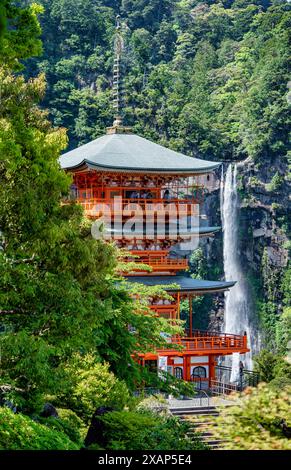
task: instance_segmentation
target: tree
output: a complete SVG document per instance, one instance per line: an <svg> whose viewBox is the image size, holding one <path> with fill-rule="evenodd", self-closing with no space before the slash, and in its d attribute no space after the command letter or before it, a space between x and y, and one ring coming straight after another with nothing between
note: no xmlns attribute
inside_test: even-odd
<svg viewBox="0 0 291 470"><path fill-rule="evenodd" d="M160 335L160 331L175 331L166 320L156 318L146 305L146 299L150 290L134 302L130 296L128 287L121 285L115 272L118 262L116 249L112 244L94 240L91 235L91 223L85 218L81 207L73 203L64 203L64 198L68 195L71 179L59 166L58 159L67 142L65 130L52 127L47 118L47 112L40 109L38 105L46 89L43 74L26 82L22 75L14 75L5 57L7 47L1 57L0 82L1 103L0 108L0 224L2 236L2 249L0 253L0 307L2 330L0 337L2 366L1 384L8 398L25 412L39 411L47 395L58 397L69 379L67 372L76 354L93 354L99 363L108 362L111 370L130 385L135 381L141 380L140 369L133 357L141 347L150 349L165 342ZM33 39L25 30L22 39L23 48L14 50L18 62L27 56L26 42L32 45ZM25 10L35 19L34 8ZM131 325L137 331L133 335L127 325ZM35 40L40 31L35 27Z"/></svg>

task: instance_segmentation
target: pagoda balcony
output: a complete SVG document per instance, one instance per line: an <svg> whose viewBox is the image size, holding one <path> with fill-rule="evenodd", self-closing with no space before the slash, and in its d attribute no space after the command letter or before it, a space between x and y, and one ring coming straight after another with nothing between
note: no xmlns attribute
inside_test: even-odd
<svg viewBox="0 0 291 470"><path fill-rule="evenodd" d="M179 354L184 356L198 353L220 355L224 355L231 354L235 352L244 353L249 352L247 345L247 335L238 335L223 333L200 332L196 331L191 337L174 337L169 339L169 344L172 348L162 347L164 348L159 348L158 353L168 356L173 356L173 351L178 357ZM177 348L175 351L175 345Z"/></svg>
<svg viewBox="0 0 291 470"><path fill-rule="evenodd" d="M133 261L138 264L139 263L147 264L152 268L152 272L171 272L176 273L176 271L186 270L188 267L188 259L179 259L171 258L160 256L154 254L150 254L145 256L143 255L141 256L139 251L132 251L133 254L141 257L137 259L128 260ZM137 267L134 272L135 275L138 272L145 273L145 270L140 269Z"/></svg>
<svg viewBox="0 0 291 470"><path fill-rule="evenodd" d="M131 216L133 211L137 213L142 209L147 217L151 216L167 214L175 216L176 214L180 217L191 215L199 216L196 206L198 203L198 199L172 199L168 200L161 198L144 199L140 198L135 200L122 198L120 201L116 201L112 198L85 198L76 197L76 202L82 206L87 216L91 218L99 218L102 213L107 210L112 215L121 215L125 217Z"/></svg>

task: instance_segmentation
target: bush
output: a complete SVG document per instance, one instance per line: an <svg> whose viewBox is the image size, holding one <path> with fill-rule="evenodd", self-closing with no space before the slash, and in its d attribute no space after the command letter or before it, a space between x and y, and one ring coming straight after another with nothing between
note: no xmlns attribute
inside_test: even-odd
<svg viewBox="0 0 291 470"><path fill-rule="evenodd" d="M161 396L151 396L142 400L136 407L137 411L150 411L154 413L162 414L166 415L170 413L168 407L167 401Z"/></svg>
<svg viewBox="0 0 291 470"><path fill-rule="evenodd" d="M261 382L271 383L275 388L276 384L279 388L281 388L286 385L290 385L291 381L291 365L283 358L279 355L276 355L266 350L262 350L259 355L254 358L254 363L255 365L254 370L259 374Z"/></svg>
<svg viewBox="0 0 291 470"><path fill-rule="evenodd" d="M3 407L0 410L0 450L75 450L79 449L79 446L71 441L66 434L49 428L46 426L36 422L24 415L20 414L14 414L9 408Z"/></svg>
<svg viewBox="0 0 291 470"><path fill-rule="evenodd" d="M291 386L287 387L283 390L275 389L269 385L265 384L261 384L256 388L247 388L240 398L237 406L227 407L223 410L213 426L212 431L215 436L226 441L224 447L228 450L291 450L291 442L284 434L282 426L282 420L289 428L291 424Z"/></svg>
<svg viewBox="0 0 291 470"><path fill-rule="evenodd" d="M51 429L61 432L67 435L69 439L77 444L81 447L83 443L86 431L86 427L82 420L71 410L67 409L58 409L59 418L54 417L44 418L38 418L38 421Z"/></svg>
<svg viewBox="0 0 291 470"><path fill-rule="evenodd" d="M148 411L142 413L136 412L121 411L119 412L111 412L103 415L101 419L105 425L105 436L107 440L106 449L119 450L189 450L198 449L202 450L206 449L203 443L197 438L192 441L186 437L186 433L189 429L188 425L182 423L177 419L173 417L162 417Z"/></svg>
<svg viewBox="0 0 291 470"><path fill-rule="evenodd" d="M72 377L72 382L66 392L65 402L86 421L89 421L97 408L101 406L107 406L119 410L123 409L126 404L130 401L130 395L125 382L118 379L113 373L109 371L109 365L97 362L95 357L90 355L83 356L75 356L74 362L67 367L68 376Z"/></svg>

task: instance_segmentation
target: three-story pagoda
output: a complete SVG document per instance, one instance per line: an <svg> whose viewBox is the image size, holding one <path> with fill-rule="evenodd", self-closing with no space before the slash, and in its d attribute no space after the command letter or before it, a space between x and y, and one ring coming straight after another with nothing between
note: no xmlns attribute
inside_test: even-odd
<svg viewBox="0 0 291 470"><path fill-rule="evenodd" d="M141 264L134 271L126 275L127 282L153 286L160 285L170 294L172 299L152 298L150 308L160 315L174 322L180 318L180 303L182 299L189 299L189 313L183 337L168 338L169 346L151 353L139 354L139 360L142 364L157 368L161 366L176 377L189 381L196 381L201 388L210 388L215 384L217 359L223 356L248 352L247 337L233 334L196 330L192 310L193 296L225 292L235 284L235 280L223 281L198 280L187 276L188 260L192 250L196 248L200 237L214 235L220 228L202 225L199 210L204 194L203 188L213 176L214 170L221 166L219 162L208 161L190 157L164 147L132 133L122 122L122 106L123 98L121 64L123 49L122 25L118 17L115 44L114 75L113 91L116 114L113 126L107 129L107 134L62 155L60 162L63 169L73 174L74 183L72 188L76 199L84 208L86 215L94 220L106 215L106 235L132 255L127 258ZM145 264L150 266L151 272L145 270Z"/></svg>
<svg viewBox="0 0 291 470"><path fill-rule="evenodd" d="M203 184L220 163L189 157L164 147L131 133L128 128L124 128L120 123L108 129L107 134L85 145L64 154L61 158L61 168L73 173L74 183L73 188L77 201L83 206L88 218L99 219L107 210L107 236L114 239L119 247L131 253L134 258L128 257L128 261L140 262L142 267L127 275L127 281L151 286L160 285L171 294L173 301L153 298L150 308L160 315L174 321L180 318L180 303L182 299L189 299L189 316L184 336L171 338L169 348L140 355L140 362L158 367L161 356L166 362L167 371L178 377L187 381L198 380L202 387L209 388L215 379L215 368L218 357L238 353L244 354L249 351L246 336L206 331L197 331L192 313L192 300L194 296L223 292L231 288L236 281L211 281L194 279L182 273L187 269L189 254L195 238L213 235L220 227L201 226L192 222L202 219L197 209L203 197ZM151 272L145 271L144 264L151 266ZM175 343L178 347L175 351Z"/></svg>

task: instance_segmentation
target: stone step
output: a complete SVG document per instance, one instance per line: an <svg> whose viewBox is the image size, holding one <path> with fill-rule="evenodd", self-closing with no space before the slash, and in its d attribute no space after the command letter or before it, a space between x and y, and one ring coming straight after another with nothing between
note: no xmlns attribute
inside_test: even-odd
<svg viewBox="0 0 291 470"><path fill-rule="evenodd" d="M195 410L200 411L206 410L205 411L213 410L217 410L217 407L215 406L182 406L180 407L174 408L170 408L171 413L173 413L183 411L188 412L186 411L191 411Z"/></svg>
<svg viewBox="0 0 291 470"><path fill-rule="evenodd" d="M181 414L182 415L175 414L174 416L180 417L181 418L185 417L185 420L187 417L191 418L189 417L193 418L194 417L201 418L204 416L208 418L212 418L210 417L219 415L219 412L217 411L215 412L213 411L208 413L204 412L195 413Z"/></svg>
<svg viewBox="0 0 291 470"><path fill-rule="evenodd" d="M213 418L219 416L219 408L212 406L210 407L175 408L171 410L172 414L178 417L181 422L186 423L191 426L186 435L191 439L194 434L199 433L200 435L201 441L205 443L212 450L219 450L225 442L225 440L215 438L209 427L216 424ZM195 419L197 416L197 420Z"/></svg>
<svg viewBox="0 0 291 470"><path fill-rule="evenodd" d="M203 410L193 409L191 410L181 410L173 412L173 410L171 413L176 416L181 416L200 415L218 415L220 411L216 410L210 410L212 409L206 410L207 409Z"/></svg>

